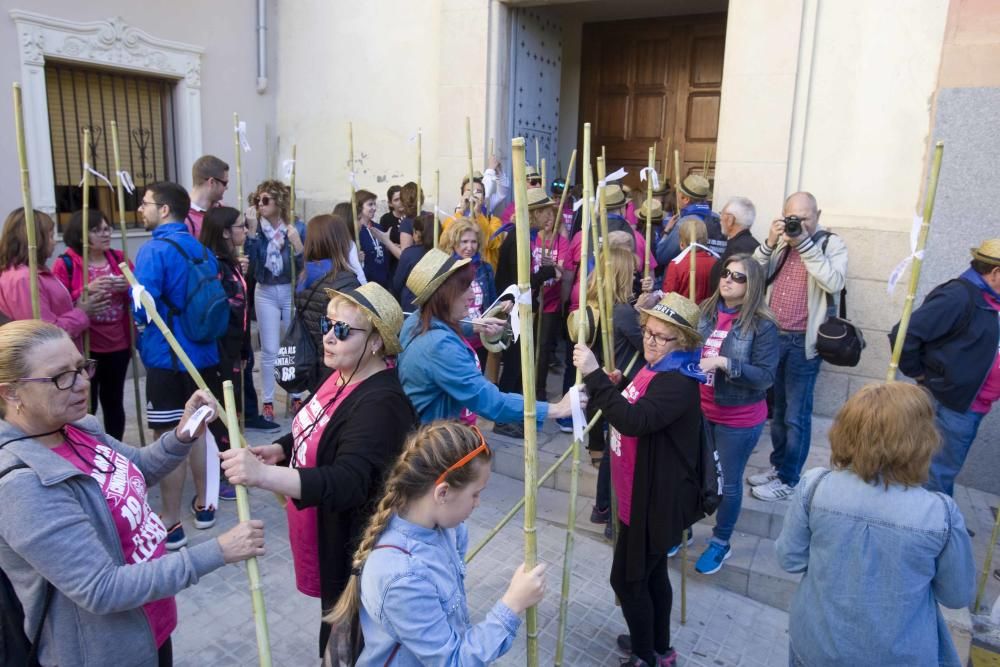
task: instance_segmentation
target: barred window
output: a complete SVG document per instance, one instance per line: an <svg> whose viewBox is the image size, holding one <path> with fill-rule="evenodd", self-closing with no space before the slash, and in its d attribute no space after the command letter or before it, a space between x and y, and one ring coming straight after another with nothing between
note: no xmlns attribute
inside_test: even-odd
<svg viewBox="0 0 1000 667"><path fill-rule="evenodd" d="M162 180L178 180L173 103L173 80L112 70L77 66L48 60L45 67L48 111L53 163L57 220L61 231L73 212L82 207L83 195L82 181L84 157L91 167L116 184L110 122L114 119L118 125L121 165L131 176L136 186L134 194L125 193L125 220L129 227L142 228L142 222L137 211L146 184ZM90 206L101 211L114 227L118 221L116 193L105 183L91 174ZM83 146L83 129L90 127L90 145Z"/></svg>

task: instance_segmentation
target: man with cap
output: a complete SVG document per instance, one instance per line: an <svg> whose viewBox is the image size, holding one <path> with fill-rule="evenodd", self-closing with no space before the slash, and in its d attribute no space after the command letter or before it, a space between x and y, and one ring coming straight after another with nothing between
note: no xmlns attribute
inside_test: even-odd
<svg viewBox="0 0 1000 667"><path fill-rule="evenodd" d="M936 421L943 442L931 462L927 489L953 494L954 482L976 437L981 421L1000 397L1000 238L983 241L978 248L971 249L972 257L969 268L958 277L935 287L928 295L920 307L912 312L899 361L899 370L929 390L935 399ZM894 341L899 325L890 333L890 340Z"/></svg>
<svg viewBox="0 0 1000 667"><path fill-rule="evenodd" d="M760 244L751 233L751 228L755 220L756 210L751 200L745 197L738 196L730 198L720 213L720 222L722 231L727 240L726 247L719 260L713 267L711 278L711 289L712 293L718 287L721 271L729 257L738 254L752 255Z"/></svg>
<svg viewBox="0 0 1000 667"><path fill-rule="evenodd" d="M667 228L672 228L678 219L693 215L699 217L705 223L708 233L708 247L718 254L725 251L727 241L722 231L719 216L712 211L709 202L711 195L710 183L705 177L699 174L691 174L681 182L677 195L679 211L671 220Z"/></svg>

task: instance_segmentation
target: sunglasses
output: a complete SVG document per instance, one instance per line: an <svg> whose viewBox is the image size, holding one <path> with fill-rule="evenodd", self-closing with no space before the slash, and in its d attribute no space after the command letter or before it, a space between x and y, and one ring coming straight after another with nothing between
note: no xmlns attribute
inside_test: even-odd
<svg viewBox="0 0 1000 667"><path fill-rule="evenodd" d="M209 177L213 180L223 185L224 189L228 187L229 182L230 181L219 178L213 177Z"/></svg>
<svg viewBox="0 0 1000 667"><path fill-rule="evenodd" d="M266 206L270 204L272 200L270 196L266 195L261 195L257 201L258 205L262 206Z"/></svg>
<svg viewBox="0 0 1000 667"><path fill-rule="evenodd" d="M723 279L730 279L739 284L743 284L747 283L747 275L744 273L733 271L727 268L722 270L720 277Z"/></svg>
<svg viewBox="0 0 1000 667"><path fill-rule="evenodd" d="M325 336L328 332L332 331L336 339L342 341L346 341L352 331L363 332L367 332L367 329L363 329L350 326L348 323L341 321L335 321L326 316L321 316L319 320L321 334Z"/></svg>
<svg viewBox="0 0 1000 667"><path fill-rule="evenodd" d="M475 458L481 453L490 451L485 439L478 427L470 424L469 428L473 430L480 440L480 444L474 449L455 463L447 468L436 480L434 484L435 488L439 484L444 481L448 474L463 467Z"/></svg>

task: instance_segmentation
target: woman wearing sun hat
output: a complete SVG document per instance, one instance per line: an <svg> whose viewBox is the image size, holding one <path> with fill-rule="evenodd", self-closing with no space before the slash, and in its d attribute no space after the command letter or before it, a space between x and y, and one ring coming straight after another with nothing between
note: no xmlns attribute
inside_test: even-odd
<svg viewBox="0 0 1000 667"><path fill-rule="evenodd" d="M600 408L609 424L612 480L618 499L619 538L614 551L610 580L631 634L619 636L619 646L632 654L622 665L673 665L677 654L670 646L670 616L672 592L667 574L667 551L680 542L682 533L693 521L697 507L700 484L693 476L698 464L702 426L699 385L706 379L699 366L702 339L698 332L700 313L697 304L673 292L651 308L641 310L644 365L623 391L599 367L595 356L585 345L576 344L573 363L583 372L591 407Z"/></svg>
<svg viewBox="0 0 1000 667"><path fill-rule="evenodd" d="M377 499L385 473L402 450L407 433L417 425L417 415L401 386L390 358L400 352L399 332L404 316L396 300L383 287L371 282L360 287L342 291L326 290L330 299L325 316L320 321L323 337L324 363L334 371L293 419L292 431L273 444L224 452L222 466L229 481L270 490L290 497L287 507L290 540L297 588L307 596L321 598L323 610L328 610L340 596L350 575L351 558ZM324 649L331 629L325 623L320 630L320 655Z"/></svg>
<svg viewBox="0 0 1000 667"><path fill-rule="evenodd" d="M427 252L410 274L406 285L414 294L419 309L406 319L400 336L402 351L399 360L399 375L404 389L418 411L422 422L455 418L474 424L477 415L496 422L509 423L524 420L524 400L520 394L503 392L483 377L474 351L463 338L474 331L484 334L484 340L498 338L503 330L503 320L488 318L471 323L465 320L474 272L469 259L450 256L436 248ZM569 397L565 396L559 403L537 402L536 413L539 425L547 418L556 418L570 415Z"/></svg>

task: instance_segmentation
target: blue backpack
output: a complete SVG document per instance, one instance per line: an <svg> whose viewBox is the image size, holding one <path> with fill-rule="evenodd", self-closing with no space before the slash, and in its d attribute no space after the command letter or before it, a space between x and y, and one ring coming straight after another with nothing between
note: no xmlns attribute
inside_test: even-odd
<svg viewBox="0 0 1000 667"><path fill-rule="evenodd" d="M202 245L202 257L193 258L176 242L168 238L161 238L179 252L187 263L187 285L184 303L179 307L164 296L160 297L170 310L170 327L174 327L173 318L179 316L182 329L186 337L192 342L201 343L214 342L225 335L228 329L230 313L229 302L217 269L213 264L206 248Z"/></svg>

